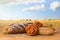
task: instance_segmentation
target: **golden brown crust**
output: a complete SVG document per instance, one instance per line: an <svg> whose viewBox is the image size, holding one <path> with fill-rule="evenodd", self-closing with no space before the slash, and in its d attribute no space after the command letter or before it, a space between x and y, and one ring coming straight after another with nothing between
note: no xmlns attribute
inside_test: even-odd
<svg viewBox="0 0 60 40"><path fill-rule="evenodd" d="M54 30L52 28L48 27L40 27L39 30L38 34L45 35L49 35L54 34Z"/></svg>
<svg viewBox="0 0 60 40"><path fill-rule="evenodd" d="M31 36L32 36L36 35L38 31L38 27L37 27L32 24L28 26L25 28L26 33Z"/></svg>

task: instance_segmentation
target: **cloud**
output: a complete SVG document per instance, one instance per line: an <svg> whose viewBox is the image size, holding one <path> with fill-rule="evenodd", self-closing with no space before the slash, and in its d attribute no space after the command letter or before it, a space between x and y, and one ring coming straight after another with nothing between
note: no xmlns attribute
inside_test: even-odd
<svg viewBox="0 0 60 40"><path fill-rule="evenodd" d="M14 4L25 4L36 3L44 3L46 1L44 0L0 0L0 5L4 5L5 4L9 5Z"/></svg>
<svg viewBox="0 0 60 40"><path fill-rule="evenodd" d="M55 10L60 7L60 2L56 1L50 4L50 9L54 11Z"/></svg>
<svg viewBox="0 0 60 40"><path fill-rule="evenodd" d="M45 8L44 4L40 4L42 5L38 5L31 7L29 7L22 10L24 11L33 11L44 10Z"/></svg>

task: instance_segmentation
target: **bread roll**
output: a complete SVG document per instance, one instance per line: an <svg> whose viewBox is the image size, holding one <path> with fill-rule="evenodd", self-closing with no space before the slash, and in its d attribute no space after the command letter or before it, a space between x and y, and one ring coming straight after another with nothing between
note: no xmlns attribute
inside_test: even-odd
<svg viewBox="0 0 60 40"><path fill-rule="evenodd" d="M43 35L49 35L54 34L54 30L52 28L48 27L39 27L39 31L38 34Z"/></svg>

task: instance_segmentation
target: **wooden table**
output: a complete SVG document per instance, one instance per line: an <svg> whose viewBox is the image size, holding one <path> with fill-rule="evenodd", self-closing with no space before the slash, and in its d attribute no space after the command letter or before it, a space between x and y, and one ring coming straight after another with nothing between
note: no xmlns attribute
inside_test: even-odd
<svg viewBox="0 0 60 40"><path fill-rule="evenodd" d="M59 32L53 35L47 36L38 35L34 36L29 36L26 34L4 34L0 35L0 40L60 40L60 29L58 29L57 28L57 32L59 30Z"/></svg>

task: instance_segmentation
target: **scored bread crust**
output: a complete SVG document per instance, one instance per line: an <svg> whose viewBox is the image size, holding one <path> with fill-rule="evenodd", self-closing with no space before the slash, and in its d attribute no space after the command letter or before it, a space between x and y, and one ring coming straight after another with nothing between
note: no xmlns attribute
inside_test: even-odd
<svg viewBox="0 0 60 40"><path fill-rule="evenodd" d="M7 25L4 29L2 33L14 34L21 33L25 32L25 30L23 26L24 25L18 24L9 24L11 25Z"/></svg>

